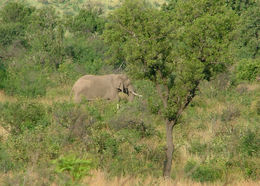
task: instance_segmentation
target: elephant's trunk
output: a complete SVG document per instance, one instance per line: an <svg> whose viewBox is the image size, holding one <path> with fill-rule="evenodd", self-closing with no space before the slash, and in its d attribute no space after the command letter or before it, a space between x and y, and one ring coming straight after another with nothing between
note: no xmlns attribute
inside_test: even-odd
<svg viewBox="0 0 260 186"><path fill-rule="evenodd" d="M142 95L140 95L134 92L133 87L131 84L128 88L129 100L129 101L133 101L134 97L135 96L142 97Z"/></svg>
<svg viewBox="0 0 260 186"><path fill-rule="evenodd" d="M134 97L133 91L134 93L133 88L133 87L134 86L130 85L128 87L128 94L129 98L128 99L129 101L133 101Z"/></svg>

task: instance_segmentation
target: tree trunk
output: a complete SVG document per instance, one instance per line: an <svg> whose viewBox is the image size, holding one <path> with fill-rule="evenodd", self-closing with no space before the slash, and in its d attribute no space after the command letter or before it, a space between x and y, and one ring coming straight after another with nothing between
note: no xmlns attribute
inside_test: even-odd
<svg viewBox="0 0 260 186"><path fill-rule="evenodd" d="M164 162L163 176L167 178L170 178L172 163L173 153L174 149L173 138L173 131L174 121L171 121L167 120L166 123L166 137L167 147L166 154L166 158Z"/></svg>

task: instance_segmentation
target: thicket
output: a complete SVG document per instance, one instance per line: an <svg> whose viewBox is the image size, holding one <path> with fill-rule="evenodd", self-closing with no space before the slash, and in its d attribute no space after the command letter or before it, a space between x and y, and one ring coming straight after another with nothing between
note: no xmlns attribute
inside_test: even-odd
<svg viewBox="0 0 260 186"><path fill-rule="evenodd" d="M176 126L174 140L176 144L173 156L174 165L171 177L176 179L180 176L202 182L229 181L235 172L244 179L258 180L260 173L259 161L260 147L259 141L260 131L258 126L260 114L259 89L251 90L245 85L235 87L244 82L254 82L260 74L259 36L260 28L259 21L260 5L258 1L199 1L195 0L183 1L170 0L159 9L148 3L137 1L127 1L109 16L105 16L102 11L90 8L82 9L74 15L70 14L61 16L53 9L49 8L38 9L21 3L8 3L0 9L0 89L18 99L14 102L0 102L0 126L10 133L7 139L0 138L0 170L4 173L12 172L13 176L7 177L4 181L8 184L49 184L54 182L60 184L80 182L81 178L90 174L90 170L101 169L114 176L129 175L140 177L150 175L157 177L161 176L165 151L165 134L162 129L165 118L171 121L178 115L177 104L186 106L181 117L177 117L180 124ZM135 87L144 97L131 103L122 101L120 109L116 111L116 103L101 101L76 105L68 101L45 104L31 98L45 97L50 89L71 85L79 77L85 74L100 74L120 71L129 73L135 79L140 79L133 82ZM168 107L165 108L164 101L157 91L158 83L163 95L169 87ZM196 133L212 131L208 141ZM184 99L188 91L194 98L187 106ZM225 105L221 111L215 111L215 103ZM183 147L189 155L188 159L182 160ZM35 177L28 175L29 167L33 170ZM45 180L38 175L45 175ZM58 97L60 93L53 93Z"/></svg>
<svg viewBox="0 0 260 186"><path fill-rule="evenodd" d="M116 105L103 102L91 103L85 103L81 105L76 105L69 102L58 102L48 106L28 100L21 100L14 103L1 103L0 108L1 122L5 123L3 127L10 131L9 139L5 142L1 141L1 170L6 172L12 170L18 171L31 166L36 166L39 171L43 171L48 168L52 171L51 174L61 174L71 181L79 181L82 176L89 174L90 169L98 168L105 170L111 175L149 175L160 176L161 159L163 155L163 149L161 146L149 145L150 140L162 141L162 136L159 131L155 129L156 123L145 119L148 114L140 103L135 103L136 108L123 103L121 112L116 112ZM139 114L142 110L142 115ZM59 182L60 180L56 177Z"/></svg>
<svg viewBox="0 0 260 186"><path fill-rule="evenodd" d="M84 74L89 73L95 74L99 72L103 66L104 52L106 48L100 36L105 24L104 19L99 15L97 11L89 9L82 9L77 15L73 16L59 17L54 9L48 8L36 9L27 5L19 3L9 3L0 10L0 60L0 74L1 80L0 85L9 95L21 95L27 97L33 97L44 96L48 87L56 86L62 84L71 83L77 78Z"/></svg>

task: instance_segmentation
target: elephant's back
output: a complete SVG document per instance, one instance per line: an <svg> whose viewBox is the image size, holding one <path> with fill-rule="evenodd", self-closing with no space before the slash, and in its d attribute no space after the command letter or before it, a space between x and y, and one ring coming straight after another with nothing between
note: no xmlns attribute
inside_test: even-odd
<svg viewBox="0 0 260 186"><path fill-rule="evenodd" d="M80 80L81 79L85 80L98 81L110 80L113 76L114 78L114 74L111 74L107 75L85 75L78 79Z"/></svg>
<svg viewBox="0 0 260 186"><path fill-rule="evenodd" d="M85 75L81 77L77 80L88 80L93 78L97 76L94 75Z"/></svg>

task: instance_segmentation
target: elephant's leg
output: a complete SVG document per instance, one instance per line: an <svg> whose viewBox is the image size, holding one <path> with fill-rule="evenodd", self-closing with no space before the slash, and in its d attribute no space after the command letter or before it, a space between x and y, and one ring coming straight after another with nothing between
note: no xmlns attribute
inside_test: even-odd
<svg viewBox="0 0 260 186"><path fill-rule="evenodd" d="M74 102L76 103L80 103L81 99L79 95L75 95L74 98Z"/></svg>
<svg viewBox="0 0 260 186"><path fill-rule="evenodd" d="M116 92L115 95L115 99L117 102L117 110L119 110L120 106L119 104L120 102L119 92Z"/></svg>

